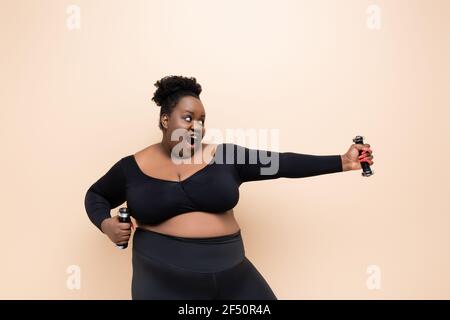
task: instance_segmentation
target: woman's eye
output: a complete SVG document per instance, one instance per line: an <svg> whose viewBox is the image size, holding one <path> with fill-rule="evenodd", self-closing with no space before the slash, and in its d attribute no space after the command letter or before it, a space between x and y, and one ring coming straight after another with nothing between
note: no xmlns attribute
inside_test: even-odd
<svg viewBox="0 0 450 320"><path fill-rule="evenodd" d="M193 117L189 116L186 116L185 119L189 119L188 118L190 119ZM202 125L204 125L205 120L201 120ZM191 120L187 120L189 121Z"/></svg>

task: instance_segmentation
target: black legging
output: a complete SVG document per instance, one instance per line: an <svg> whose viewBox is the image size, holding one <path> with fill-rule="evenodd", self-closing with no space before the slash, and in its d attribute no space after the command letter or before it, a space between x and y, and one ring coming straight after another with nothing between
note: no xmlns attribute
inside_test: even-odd
<svg viewBox="0 0 450 320"><path fill-rule="evenodd" d="M246 256L240 231L230 235L216 237L198 238L187 238L167 235L137 227L133 237L132 265L133 269L132 286L132 299L245 299L278 300L266 281Z"/></svg>

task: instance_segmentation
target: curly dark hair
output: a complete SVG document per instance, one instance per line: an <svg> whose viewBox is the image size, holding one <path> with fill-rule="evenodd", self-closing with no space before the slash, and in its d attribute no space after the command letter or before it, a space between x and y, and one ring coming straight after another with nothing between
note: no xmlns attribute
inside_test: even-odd
<svg viewBox="0 0 450 320"><path fill-rule="evenodd" d="M163 127L161 121L161 116L165 113L169 115L171 114L174 108L180 99L185 96L191 96L199 98L202 89L201 85L197 81L195 77L189 77L170 75L172 76L166 76L159 80L154 84L157 88L152 99L157 105L161 107L160 113L159 128L163 131Z"/></svg>

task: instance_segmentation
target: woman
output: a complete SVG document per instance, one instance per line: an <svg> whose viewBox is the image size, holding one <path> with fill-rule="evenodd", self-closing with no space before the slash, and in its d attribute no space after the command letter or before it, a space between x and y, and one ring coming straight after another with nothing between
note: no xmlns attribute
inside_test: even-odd
<svg viewBox="0 0 450 320"><path fill-rule="evenodd" d="M239 187L243 182L282 178L297 178L360 169L362 160L373 164L370 145L352 145L345 155L312 155L289 152L279 152L251 149L232 143L225 143L205 145L200 143L205 133L205 110L199 97L202 90L196 79L179 76L168 76L154 83L157 88L152 99L161 107L159 127L162 131L162 141L120 159L97 181L88 189L85 199L85 207L90 220L117 245L128 242L134 224L118 222L118 216L111 217L110 211L127 201L127 205L137 224L133 238L132 259L133 276L131 286L133 299L278 299L264 278L246 257L240 228L234 216L233 209L239 200ZM202 160L195 163L179 163L183 160L199 159L200 154ZM359 158L359 150L364 150L363 154ZM275 169L268 173L275 162ZM181 140L173 138L176 133Z"/></svg>

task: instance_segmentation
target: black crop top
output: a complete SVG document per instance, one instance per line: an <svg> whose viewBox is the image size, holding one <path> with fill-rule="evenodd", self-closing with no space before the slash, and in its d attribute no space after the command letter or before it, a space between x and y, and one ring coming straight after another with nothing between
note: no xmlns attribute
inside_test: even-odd
<svg viewBox="0 0 450 320"><path fill-rule="evenodd" d="M282 178L300 178L343 171L341 155L314 155L289 152L278 152L266 150L252 149L231 143L222 143L217 146L214 156L208 165L181 181L174 181L161 179L147 175L139 167L133 154L126 156L118 161L98 180L88 189L85 198L85 206L89 219L99 230L103 220L111 217L110 210L117 207L126 201L132 215L139 223L154 225L180 214L192 211L202 211L214 213L222 213L236 206L239 199L239 187L243 182Z"/></svg>

